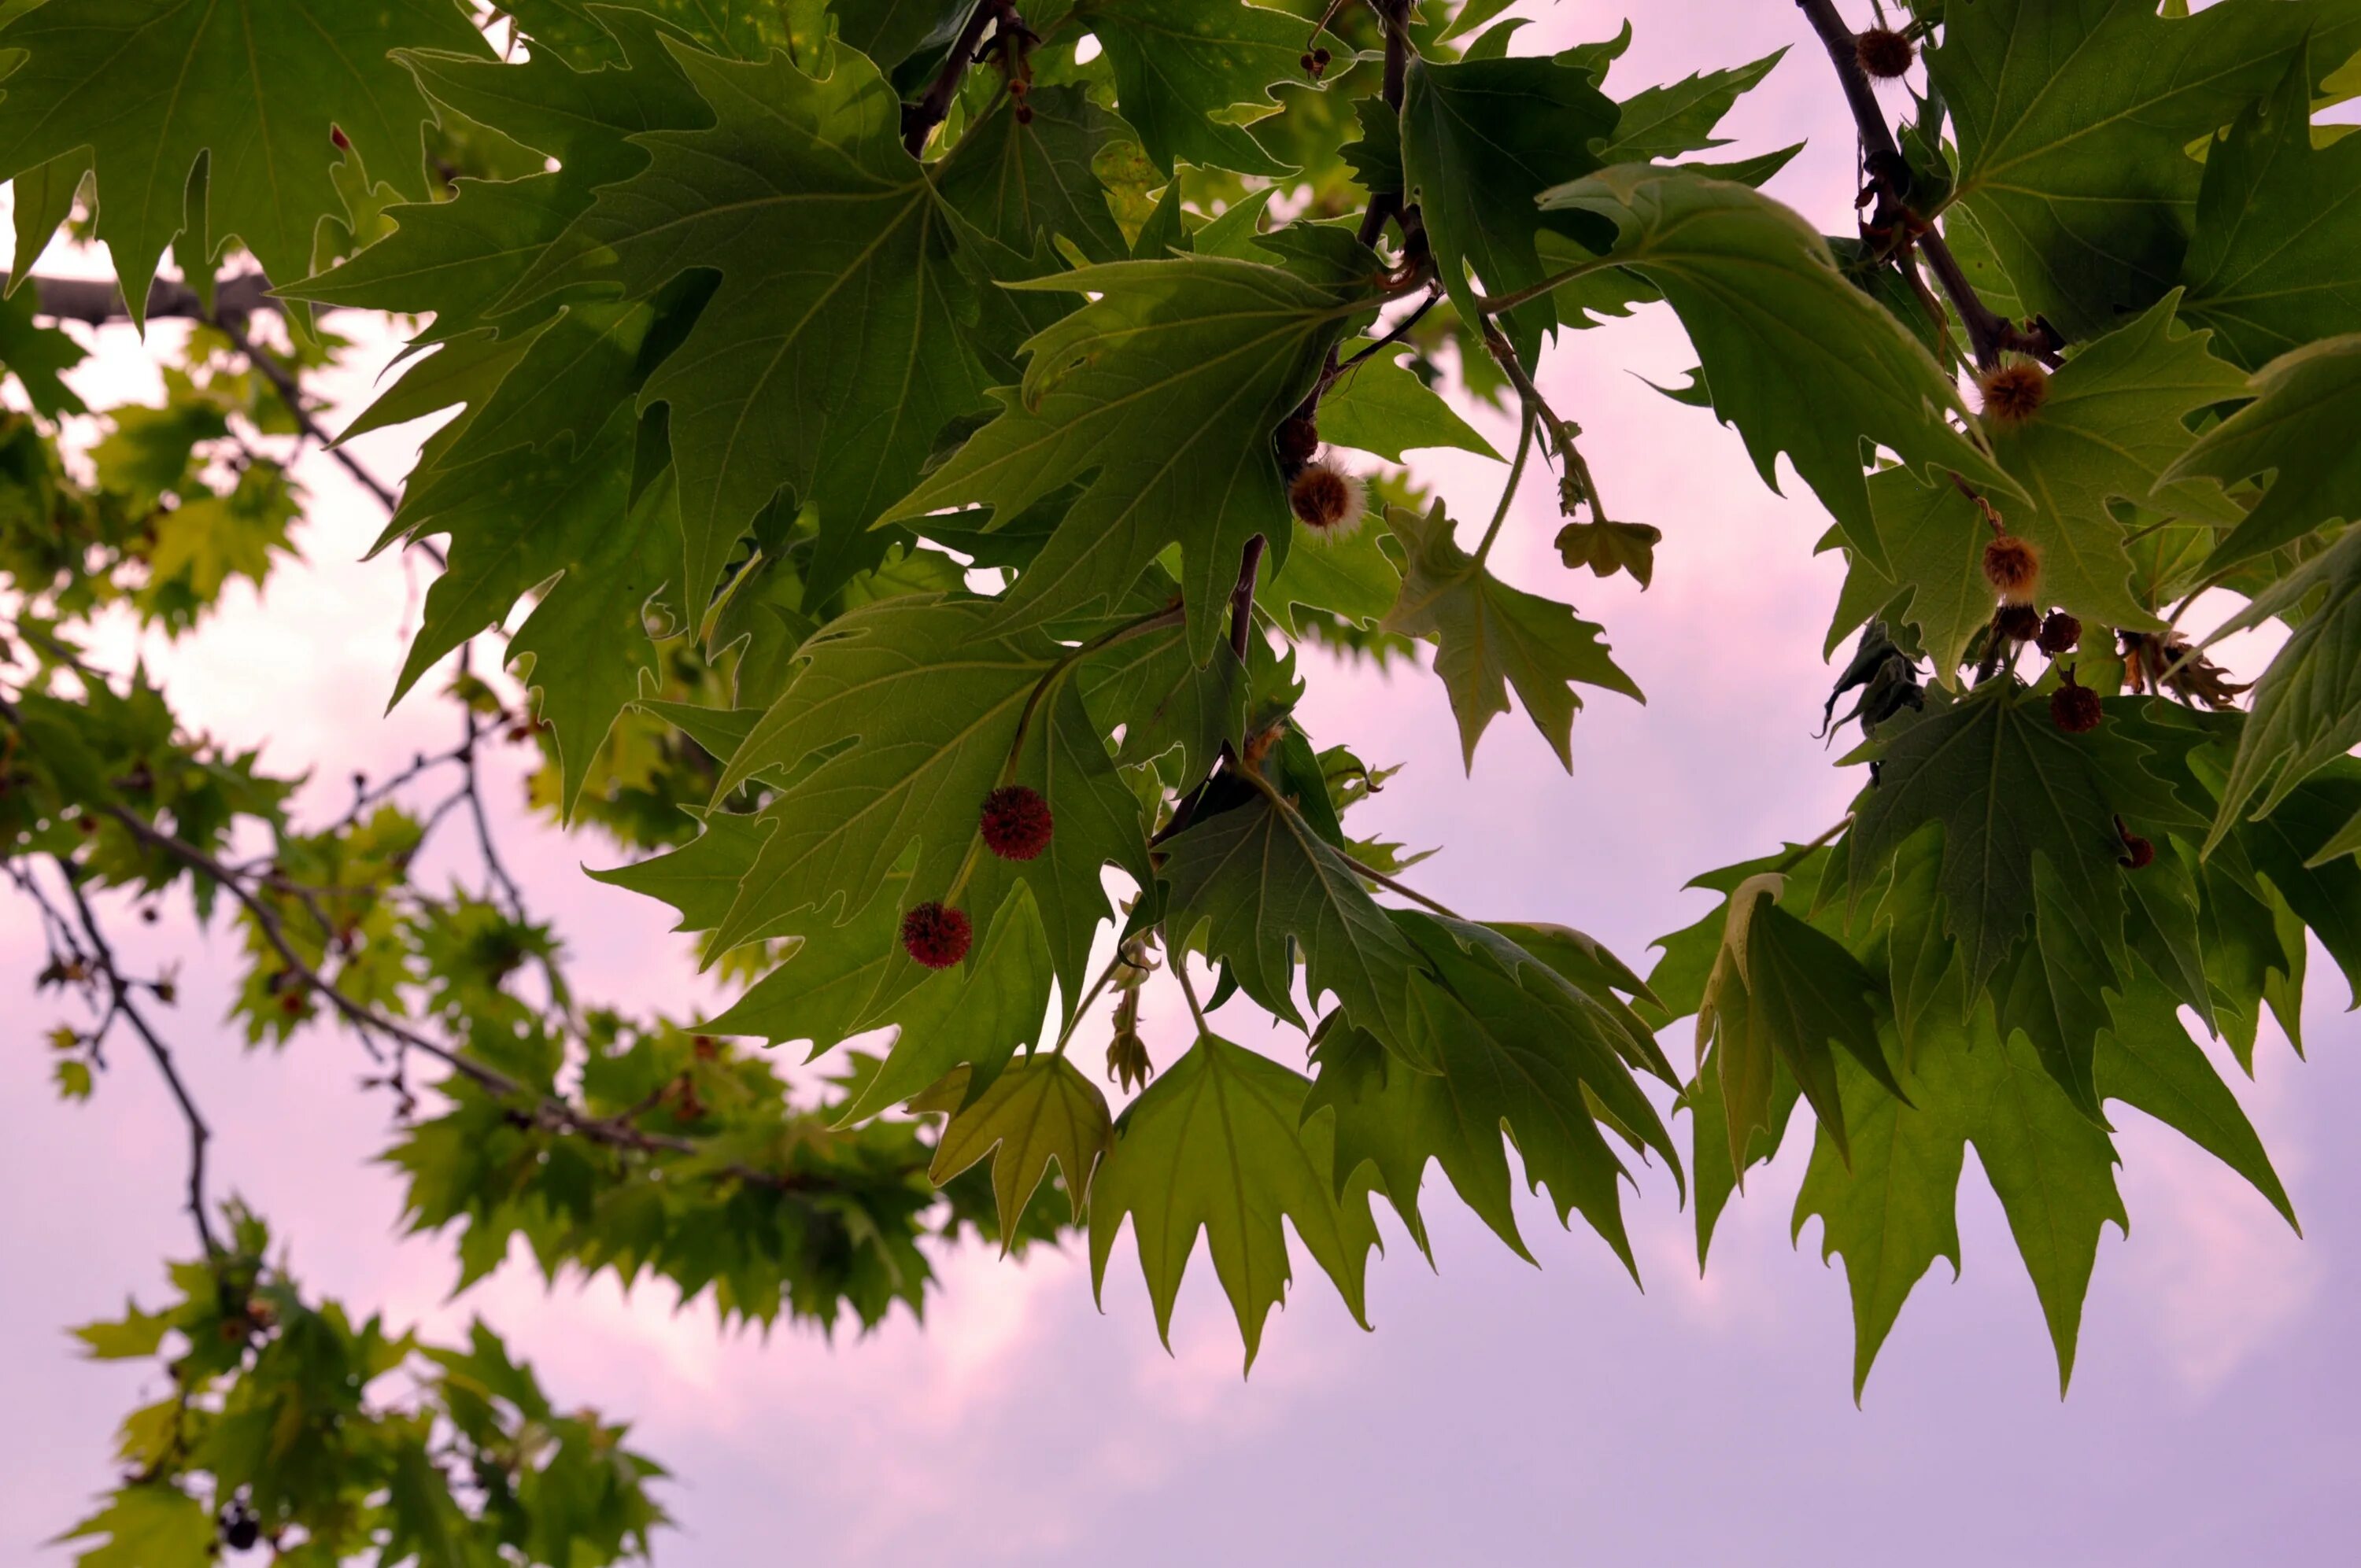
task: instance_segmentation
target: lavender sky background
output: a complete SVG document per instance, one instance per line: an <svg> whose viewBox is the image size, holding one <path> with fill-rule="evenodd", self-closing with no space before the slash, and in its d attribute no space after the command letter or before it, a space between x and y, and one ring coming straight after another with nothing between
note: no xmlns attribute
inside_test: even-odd
<svg viewBox="0 0 2361 1568"><path fill-rule="evenodd" d="M1007 1267L972 1249L948 1255L924 1331L903 1317L868 1339L721 1334L703 1304L678 1310L668 1288L543 1288L521 1263L453 1303L448 1245L396 1237L397 1184L369 1161L386 1139L386 1102L354 1087L367 1062L348 1040L313 1033L276 1058L246 1056L223 1017L235 938L195 935L181 910L155 929L120 923L135 950L187 959L174 1038L219 1135L216 1180L268 1214L308 1287L444 1333L480 1312L533 1358L555 1398L632 1420L636 1442L675 1470L662 1563L885 1563L944 1551L985 1563L1646 1561L1787 1564L1889 1551L1921 1564L2348 1561L2361 1455L2361 1365L2349 1303L2361 1294L2361 1144L2337 1131L2361 1105L2361 1041L2325 957L2316 959L2308 1067L2268 1036L2244 1095L2307 1226L2300 1242L2251 1189L2172 1134L2121 1110L2122 1184L2136 1231L2103 1241L2072 1397L2061 1404L2035 1296L1971 1156L1960 1215L1966 1274L1921 1283L1855 1409L1843 1278L1817 1266L1817 1226L1791 1249L1787 1217L1807 1149L1799 1136L1725 1218L1704 1280L1669 1179L1650 1170L1630 1211L1645 1295L1592 1235L1562 1234L1534 1199L1519 1214L1543 1267L1513 1257L1444 1191L1430 1206L1439 1275L1389 1223L1365 1335L1308 1262L1249 1382L1239 1379L1236 1333L1201 1253L1163 1352L1126 1240L1097 1311L1079 1246ZM1784 500L1758 482L1734 433L1652 391L1694 362L1670 314L1654 311L1562 344L1540 380L1588 433L1585 448L1615 511L1665 529L1653 589L1567 575L1553 554L1550 487L1531 486L1492 561L1510 580L1577 600L1651 698L1598 697L1576 722L1571 778L1519 714L1497 720L1465 778L1442 688L1427 674L1311 667L1314 737L1409 766L1356 820L1442 850L1418 881L1457 908L1582 926L1644 969L1648 941L1704 912L1687 877L1833 823L1855 784L1813 738L1829 674L1817 652L1841 574L1808 551L1827 520L1800 485ZM29 909L0 899L0 1561L30 1563L108 1479L113 1425L156 1375L74 1360L62 1329L158 1291L159 1258L186 1253L180 1129L151 1075L127 1053L84 1108L56 1102L40 1044L55 1007L27 999L40 948ZM445 743L445 716L423 702L379 718L423 587L393 558L357 564L382 517L333 466L310 460L309 565L281 569L262 603L238 591L200 635L145 650L187 720L319 779L313 808L332 806L346 777ZM1798 13L1783 0L1664 0L1643 7L1618 92L1799 45L1729 122L1747 150L1811 139L1771 190L1834 231L1848 222L1852 133ZM495 788L533 904L556 917L587 988L605 1000L686 1012L706 999L664 909L578 874L616 854L531 824L512 776ZM137 340L113 327L79 384L98 403L155 385ZM1419 466L1466 518L1488 511L1499 466L1429 453ZM1612 33L1625 7L1572 0L1545 11L1519 53ZM1152 991L1148 1038L1161 1061L1187 1038L1178 998ZM418 431L359 444L379 473L401 472ZM1227 1032L1284 1055L1301 1048L1233 1004ZM356 409L391 343L332 389ZM50 257L50 270L99 270L98 258ZM1507 421L1474 415L1505 447Z"/></svg>

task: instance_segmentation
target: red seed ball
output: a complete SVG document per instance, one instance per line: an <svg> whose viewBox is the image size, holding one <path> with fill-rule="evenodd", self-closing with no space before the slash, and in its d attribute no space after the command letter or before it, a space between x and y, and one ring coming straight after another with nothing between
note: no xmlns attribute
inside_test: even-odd
<svg viewBox="0 0 2361 1568"><path fill-rule="evenodd" d="M2034 640L2041 628L2040 612L2030 604L2013 604L2003 605L1995 617L1994 625L1998 634L2014 641L2022 642Z"/></svg>
<svg viewBox="0 0 2361 1568"><path fill-rule="evenodd" d="M2041 623L2041 635L2034 640L2041 651L2054 659L2059 654L2073 652L2076 644L2082 641L2082 623L2060 609L2049 611L2049 619Z"/></svg>
<svg viewBox="0 0 2361 1568"><path fill-rule="evenodd" d="M2072 734L2085 733L2097 728L2103 720L2103 713L2100 697L2095 691L2072 683L2070 679L2052 694L2050 708L2053 720L2061 730Z"/></svg>
<svg viewBox="0 0 2361 1568"><path fill-rule="evenodd" d="M1053 834L1054 819L1049 804L1041 795L1026 785L1010 785L994 790L984 800L979 828L985 846L1000 858L1015 861L1032 861L1047 847Z"/></svg>
<svg viewBox="0 0 2361 1568"><path fill-rule="evenodd" d="M2126 833L2122 837L2125 850L2120 858L2120 863L2128 870L2136 870L2146 867L2155 860L2156 851L2153 843L2145 837Z"/></svg>
<svg viewBox="0 0 2361 1568"><path fill-rule="evenodd" d="M903 918L900 934L906 951L916 960L929 969L941 970L956 965L966 956L972 942L972 925L963 912L931 900L911 908Z"/></svg>

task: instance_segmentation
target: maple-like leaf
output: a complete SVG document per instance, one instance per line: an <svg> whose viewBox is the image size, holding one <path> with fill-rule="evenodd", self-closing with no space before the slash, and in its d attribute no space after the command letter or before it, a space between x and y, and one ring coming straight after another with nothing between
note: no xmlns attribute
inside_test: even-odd
<svg viewBox="0 0 2361 1568"><path fill-rule="evenodd" d="M1510 685L1565 767L1571 771L1570 731L1574 714L1582 705L1573 687L1577 681L1643 700L1638 688L1609 656L1598 625L1577 619L1569 606L1504 585L1455 543L1452 521L1439 499L1426 515L1389 507L1386 519L1408 562L1400 598L1383 623L1392 631L1436 640L1435 672L1445 683L1460 731L1464 765L1471 769L1476 745L1493 717L1507 711Z"/></svg>
<svg viewBox="0 0 2361 1568"><path fill-rule="evenodd" d="M98 191L97 236L108 244L132 320L141 323L161 251L184 231L209 241L189 269L199 270L234 236L272 277L291 280L309 274L318 225L346 211L330 173L337 157L332 129L369 159L378 177L416 200L427 194L420 134L429 110L413 79L389 53L404 46L484 55L489 48L452 0L249 0L236 6L175 0L80 0L75 5L14 7L0 45L24 53L0 90L0 178L10 178L88 148Z"/></svg>
<svg viewBox="0 0 2361 1568"><path fill-rule="evenodd" d="M911 1104L914 1112L944 1113L948 1119L939 1137L928 1175L939 1187L989 1156L993 1160L992 1181L1005 1252L1025 1209L1055 1160L1063 1179L1072 1217L1080 1222L1093 1168L1113 1140L1112 1116L1104 1094L1062 1056L1042 1054L1013 1065L980 1094L970 1096L968 1069L957 1069Z"/></svg>
<svg viewBox="0 0 2361 1568"><path fill-rule="evenodd" d="M1679 1168L1671 1138L1620 1058L1618 1027L1610 1014L1572 992L1532 955L1493 935L1419 913L1395 911L1395 921L1432 967L1412 983L1419 1025L1433 1042L1437 1071L1419 1072L1389 1057L1367 1031L1333 1026L1324 1030L1313 1050L1320 1069L1306 1112L1333 1112L1339 1190L1365 1159L1375 1164L1382 1187L1422 1247L1430 1250L1416 1199L1427 1160L1439 1160L1456 1191L1519 1255L1531 1259L1514 1220L1503 1130L1513 1140L1532 1188L1547 1188L1561 1223L1578 1209L1638 1277L1620 1212L1619 1183L1627 1173L1600 1130L1602 1114L1625 1135L1645 1140Z"/></svg>
<svg viewBox="0 0 2361 1568"><path fill-rule="evenodd" d="M2277 91L2248 107L2226 138L2209 150L2191 241L2181 269L2189 289L2182 311L2194 322L2213 328L2223 353L2250 369L2312 341L2361 330L2361 145L2345 136L2322 148L2313 144L2309 51L2299 49Z"/></svg>
<svg viewBox="0 0 2361 1568"><path fill-rule="evenodd" d="M909 901L952 900L972 910L979 936L1015 880L1027 883L1041 912L1066 996L1080 998L1092 934L1107 911L1100 868L1110 861L1148 882L1138 804L1123 784L1075 686L1069 651L1038 632L994 632L994 602L963 596L913 595L880 601L840 616L804 647L802 669L728 762L716 798L765 770L817 762L774 795L762 815L777 825L747 871L741 891L714 940L726 948L808 908L840 924L866 908L901 857L917 846ZM1049 846L1035 861L1010 863L983 852L977 836L979 812L1014 754L1014 777L1048 799L1057 826Z"/></svg>
<svg viewBox="0 0 2361 1568"><path fill-rule="evenodd" d="M2323 73L2361 46L2361 7L2347 0L2228 0L2181 17L2162 17L2147 0L1972 0L1947 10L1941 45L1926 52L1927 70L1958 126L1959 156L1953 198L1973 214L2029 314L2046 317L2070 339L2093 337L2114 327L2118 312L2145 310L2179 280L2204 171L2186 149L2227 125L2281 78L2291 54L2307 37Z"/></svg>
<svg viewBox="0 0 2361 1568"><path fill-rule="evenodd" d="M1742 66L1693 73L1678 82L1647 88L1620 102L1612 134L1598 154L1600 165L1660 161L1727 145L1729 139L1712 134L1741 96L1753 89L1778 65L1786 51L1784 48Z"/></svg>
<svg viewBox="0 0 2361 1568"><path fill-rule="evenodd" d="M611 64L629 51L621 42L621 28L642 26L642 17L653 20L715 52L744 60L760 60L775 49L794 49L790 7L775 0L514 0L500 8L514 19L539 56L556 57L584 72ZM850 43L853 28L845 0L834 0ZM945 0L937 0L936 10L945 9ZM862 0L850 0L856 11Z"/></svg>
<svg viewBox="0 0 2361 1568"><path fill-rule="evenodd" d="M1483 59L1440 64L1412 57L1400 109L1400 159L1406 199L1419 205L1444 286L1466 319L1477 318L1476 280L1495 296L1530 288L1548 276L1534 244L1543 228L1581 222L1535 206L1539 194L1602 167L1595 149L1616 129L1620 112L1584 64L1560 58ZM1538 345L1541 331L1555 318L1543 302L1507 316L1511 340L1529 356Z"/></svg>
<svg viewBox="0 0 2361 1568"><path fill-rule="evenodd" d="M1597 264L1629 267L1653 284L1678 313L1702 363L1704 383L1717 416L1737 426L1766 484L1783 451L1836 518L1852 545L1874 562L1883 561L1862 470L1863 442L1892 449L1911 470L1960 473L2004 505L2020 491L1986 451L1945 418L1967 413L1955 385L1920 342L1839 271L1824 238L1796 214L1742 184L1665 168L1627 164L1554 190L1542 198L1544 207L1596 214L1615 223L1620 239Z"/></svg>
<svg viewBox="0 0 2361 1568"><path fill-rule="evenodd" d="M1115 1141L1091 1186L1090 1240L1094 1292L1103 1293L1106 1265L1128 1214L1161 1337L1170 1343L1170 1317L1186 1265L1201 1231L1244 1338L1247 1368L1254 1363L1269 1309L1282 1301L1291 1278L1283 1220L1331 1278L1356 1320L1366 1323L1365 1280L1367 1253L1379 1245L1366 1183L1354 1183L1339 1197L1332 1181L1333 1143L1325 1122L1303 1120L1310 1080L1275 1061L1217 1036L1204 1035L1156 1078L1116 1122Z"/></svg>
<svg viewBox="0 0 2361 1568"><path fill-rule="evenodd" d="M1018 253L1029 255L1045 236L1063 236L1089 262L1123 260L1129 252L1108 203L1106 188L1094 170L1093 159L1108 144L1132 139L1124 124L1092 103L1079 86L1038 87L1022 101L1030 114L1021 119L1014 113L1014 101L1003 102L964 135L937 173L937 187L943 198L987 236Z"/></svg>
<svg viewBox="0 0 2361 1568"><path fill-rule="evenodd" d="M2348 529L2332 547L2230 617L2207 641L2258 626L2300 604L2306 612L2257 683L2206 847L2219 843L2260 792L2251 815L2265 817L2307 776L2361 744L2361 529Z"/></svg>
<svg viewBox="0 0 2361 1568"><path fill-rule="evenodd" d="M1346 344L1342 356L1349 368L1323 392L1318 411L1320 434L1330 444L1355 448L1400 463L1408 450L1433 447L1457 448L1499 460L1500 455L1429 385L1398 360L1410 346L1393 345L1364 356Z"/></svg>
<svg viewBox="0 0 2361 1568"><path fill-rule="evenodd" d="M2350 334L2305 345L2273 360L2254 374L2248 388L2257 400L2203 434L2162 477L2168 483L2197 475L2234 482L2270 471L2276 475L2256 507L2216 549L2204 566L2213 572L2296 541L2333 520L2361 518L2361 444L2351 438L2361 414L2361 334Z"/></svg>
<svg viewBox="0 0 2361 1568"><path fill-rule="evenodd" d="M161 1481L128 1484L108 1495L105 1506L60 1538L60 1542L97 1541L77 1552L77 1568L210 1568L220 1550L218 1527L211 1510L174 1485Z"/></svg>
<svg viewBox="0 0 2361 1568"><path fill-rule="evenodd" d="M1227 625L1227 598L1247 539L1286 527L1289 510L1271 433L1301 400L1350 316L1371 304L1377 261L1345 235L1324 231L1367 260L1362 286L1312 281L1277 265L1198 255L1080 269L1017 287L1090 292L1091 302L1031 339L1023 386L1000 392L1003 411L912 492L885 510L883 521L909 521L953 505L991 505L997 519L1009 519L1071 480L1096 474L1001 604L999 625L1014 630L1115 604L1163 549L1179 543L1192 655L1202 663Z"/></svg>
<svg viewBox="0 0 2361 1568"><path fill-rule="evenodd" d="M954 259L951 221L922 167L901 148L899 99L863 56L840 52L830 75L815 80L781 53L756 64L722 60L672 41L668 47L717 119L710 129L648 132L638 139L650 159L640 174L599 189L595 204L543 253L509 299L513 305L579 285L620 287L629 298L650 297L694 267L720 274L711 302L640 392L642 405L666 404L685 531L684 603L701 608L741 533L783 488L818 512L824 552L809 574L829 587L881 553L886 539L865 531L916 477L946 423L983 405L983 374L961 329L972 309L972 284Z"/></svg>
<svg viewBox="0 0 2361 1568"><path fill-rule="evenodd" d="M2136 320L2081 347L2051 377L2040 408L2029 420L1991 432L1993 455L2029 499L1994 503L2009 532L2040 552L2039 601L2074 614L2086 626L2154 630L2162 625L2153 608L2133 598L2125 528L2111 503L2135 501L2166 517L2227 526L2244 515L2218 487L2196 476L2165 478L2193 441L2186 421L2200 410L2243 396L2244 377L2208 351L2208 334L2177 328L2169 297ZM1956 686L1963 651L1993 615L1995 596L1982 564L1993 530L1977 504L1942 475L1930 486L1899 470L1872 477L1870 492L1892 571L1877 575L1883 592L1910 594L1901 617L1917 627L1939 679ZM1856 562L1854 571L1876 573L1874 565Z"/></svg>
<svg viewBox="0 0 2361 1568"><path fill-rule="evenodd" d="M1994 682L1958 700L1932 695L1922 714L1901 716L1879 731L1880 779L1861 798L1848 852L1852 884L1865 886L1912 835L1931 820L1943 823L1942 893L1946 932L1958 941L1970 985L1980 990L2020 939L2035 905L2034 859L2046 859L2082 929L2094 933L2111 955L2123 948L2121 817L2153 829L2191 827L2201 820L2143 765L2146 751L2104 725L2086 734L2068 735L2050 719L2048 699Z"/></svg>
<svg viewBox="0 0 2361 1568"><path fill-rule="evenodd" d="M1824 1127L1796 1200L1794 1230L1814 1216L1822 1220L1822 1256L1843 1255L1855 1317L1854 1390L1858 1399L1872 1363L1911 1288L1938 1256L1960 1267L1955 1202L1965 1146L1972 1143L2037 1290L2057 1354L2061 1392L2071 1376L2082 1307L2103 1226L2128 1224L2114 1179L2114 1151L2106 1133L2074 1107L2026 1047L1997 1037L1986 1014L1923 1055L1906 1105L1879 1088L1850 1061L1839 1065L1855 1151L1850 1170Z"/></svg>
<svg viewBox="0 0 2361 1568"><path fill-rule="evenodd" d="M1177 949L1198 949L1225 967L1247 996L1273 1014L1304 1026L1291 994L1299 959L1313 1002L1332 991L1354 1023L1367 1030L1422 1070L1432 1070L1434 1052L1416 1025L1411 1008L1411 978L1422 966L1417 952L1363 886L1360 869L1337 847L1318 835L1302 814L1259 790L1229 809L1200 818L1167 842L1159 875L1170 890L1166 926Z"/></svg>
<svg viewBox="0 0 2361 1568"><path fill-rule="evenodd" d="M1177 159L1249 175L1280 178L1292 170L1274 159L1250 130L1225 113L1242 105L1268 106L1272 85L1302 80L1300 57L1311 48L1313 31L1303 18L1235 0L1077 0L1069 25L1098 38L1115 75L1117 101L1154 166L1170 175Z"/></svg>

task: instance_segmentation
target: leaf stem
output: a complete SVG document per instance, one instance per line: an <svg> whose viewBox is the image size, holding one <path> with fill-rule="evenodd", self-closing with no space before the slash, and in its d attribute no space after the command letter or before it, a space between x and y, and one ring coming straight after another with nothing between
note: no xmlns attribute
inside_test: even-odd
<svg viewBox="0 0 2361 1568"><path fill-rule="evenodd" d="M1485 315L1497 315L1510 312L1549 294L1565 284L1620 264L1606 258L1598 258L1565 269L1528 287L1498 296L1479 296L1476 303Z"/></svg>
<svg viewBox="0 0 2361 1568"><path fill-rule="evenodd" d="M1174 944L1166 929L1164 937L1170 969L1179 982L1201 1038L1210 1037L1213 1033L1201 1003L1187 971L1186 953Z"/></svg>
<svg viewBox="0 0 2361 1568"><path fill-rule="evenodd" d="M920 157L934 128L946 118L967 69L976 57L986 27L997 21L1005 35L1017 16L1012 0L979 0L952 45L943 64L917 104L904 106L903 139L906 149L913 159Z"/></svg>
<svg viewBox="0 0 2361 1568"><path fill-rule="evenodd" d="M1473 557L1476 565L1481 568L1501 530L1522 478L1532 444L1537 417L1529 406L1522 420L1517 450L1495 511Z"/></svg>
<svg viewBox="0 0 2361 1568"><path fill-rule="evenodd" d="M1609 522L1590 471L1576 443L1581 433L1579 426L1557 415L1543 396L1510 344L1488 317L1483 323L1484 343L1522 398L1529 411L1541 422L1571 484L1578 493L1576 499L1588 505L1595 523Z"/></svg>

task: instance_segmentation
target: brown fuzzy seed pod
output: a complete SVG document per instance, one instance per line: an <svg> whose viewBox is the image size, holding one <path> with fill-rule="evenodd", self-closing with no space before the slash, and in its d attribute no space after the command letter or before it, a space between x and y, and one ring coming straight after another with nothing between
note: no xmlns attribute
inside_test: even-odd
<svg viewBox="0 0 2361 1568"><path fill-rule="evenodd" d="M985 799L981 814L980 831L986 847L995 855L1011 861L1032 861L1049 843L1053 834L1053 817L1048 801L1037 792L1024 785L1011 785L994 789Z"/></svg>
<svg viewBox="0 0 2361 1568"><path fill-rule="evenodd" d="M972 925L963 912L929 900L914 907L904 916L900 933L903 945L912 959L929 969L941 970L956 965L966 956L972 942Z"/></svg>
<svg viewBox="0 0 2361 1568"><path fill-rule="evenodd" d="M1318 536L1336 536L1359 522L1365 494L1358 479L1324 460L1306 466L1290 485L1290 503L1295 517Z"/></svg>
<svg viewBox="0 0 2361 1568"><path fill-rule="evenodd" d="M2077 648L2081 633L2081 625L2077 618L2063 610L2050 612L2043 622L2037 639L2037 644L2043 653L2054 658Z"/></svg>
<svg viewBox="0 0 2361 1568"><path fill-rule="evenodd" d="M2030 604L2011 603L2002 606L1994 619L1994 628L1999 635L2017 642L2032 641L2038 633L2041 624L2039 611Z"/></svg>
<svg viewBox="0 0 2361 1568"><path fill-rule="evenodd" d="M2040 365L2025 360L1996 368L1979 378L1978 385L1982 412L1987 420L2004 428L2020 425L2032 419L2047 400L2048 374Z"/></svg>
<svg viewBox="0 0 2361 1568"><path fill-rule="evenodd" d="M2040 578L2041 565L2039 551L2030 543L2013 535L2003 534L1987 543L1982 561L1983 574L2004 604L2030 604Z"/></svg>
<svg viewBox="0 0 2361 1568"><path fill-rule="evenodd" d="M1884 27L1872 27L1859 34L1856 38L1856 57L1862 70L1873 79L1893 80L1904 76L1914 62L1916 51L1910 40L1896 31Z"/></svg>
<svg viewBox="0 0 2361 1568"><path fill-rule="evenodd" d="M2050 706L2052 719L2059 729L2070 734L2086 733L2097 728L2104 718L2100 696L2094 690L2076 685L2071 669L2065 672L2064 682L2052 695Z"/></svg>

